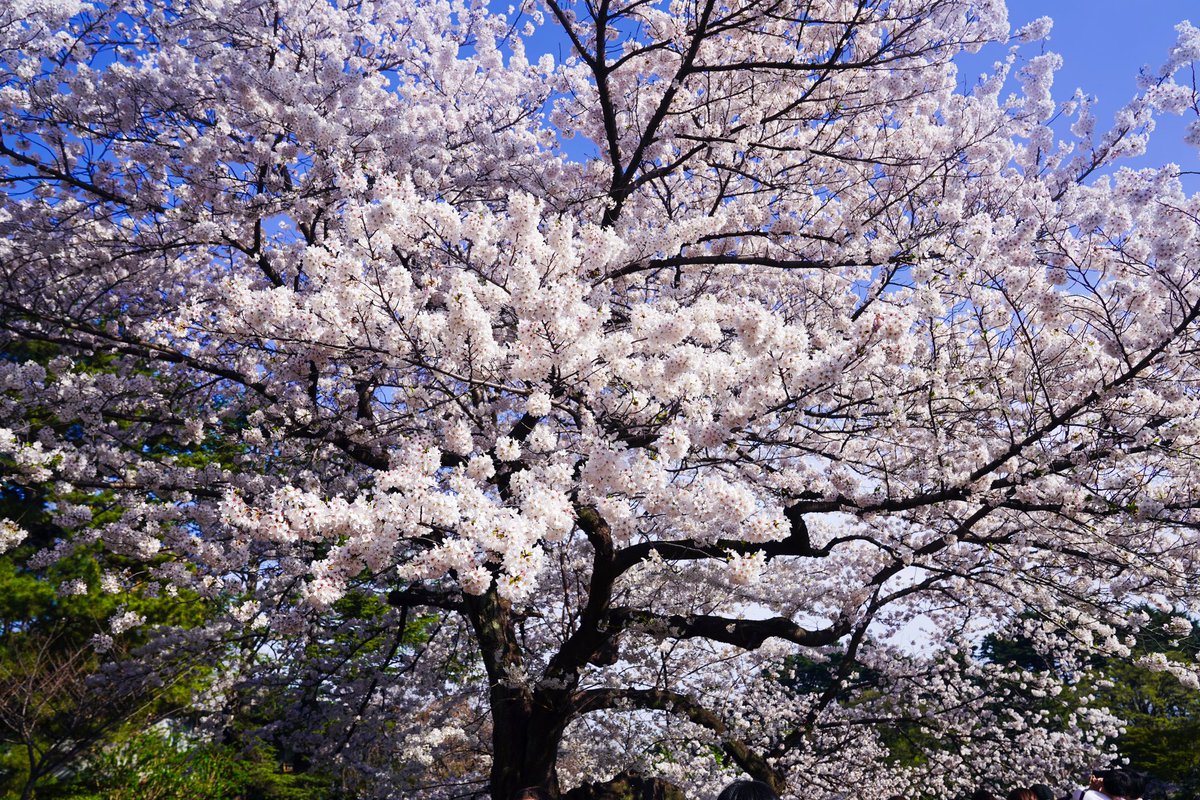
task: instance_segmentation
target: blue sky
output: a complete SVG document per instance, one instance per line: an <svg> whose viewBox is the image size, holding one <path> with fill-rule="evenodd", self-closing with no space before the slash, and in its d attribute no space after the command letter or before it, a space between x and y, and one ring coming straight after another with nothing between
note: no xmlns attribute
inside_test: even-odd
<svg viewBox="0 0 1200 800"><path fill-rule="evenodd" d="M1014 29L1040 16L1051 16L1055 24L1044 49L1062 54L1065 63L1056 80L1054 95L1059 99L1068 99L1077 86L1098 99L1095 111L1099 127L1111 121L1113 113L1133 96L1136 90L1135 79L1142 65L1160 66L1175 40L1174 26L1185 18L1200 26L1200 0L1141 0L1132 4L1125 0L1008 0L1009 18ZM1168 117L1161 120L1145 156L1125 162L1132 167L1159 166L1168 162L1178 163L1183 170L1200 170L1200 153L1182 143L1186 118ZM1190 191L1200 191L1200 176L1185 176Z"/></svg>

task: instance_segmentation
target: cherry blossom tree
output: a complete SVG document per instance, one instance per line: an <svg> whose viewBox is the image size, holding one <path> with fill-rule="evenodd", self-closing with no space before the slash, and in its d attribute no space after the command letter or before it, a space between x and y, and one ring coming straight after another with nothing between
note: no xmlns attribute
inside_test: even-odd
<svg viewBox="0 0 1200 800"><path fill-rule="evenodd" d="M1173 613L1181 636L1200 609L1200 360L1200 198L1184 194L1178 167L1131 171L1119 159L1144 152L1158 113L1196 114L1200 30L1182 22L1175 47L1106 130L1081 91L1062 104L1051 93L1059 56L1027 46L1050 31L1046 18L1012 32L1000 0L545 0L502 9L456 0L10 0L0 12L0 337L49 355L0 361L0 455L16 480L113 494L121 518L93 523L85 509L56 509L74 533L39 554L42 564L92 546L147 564L150 581L113 590L200 593L225 610L202 627L160 631L160 644L223 658L227 675L198 700L214 724L261 696L289 699L269 729L297 753L340 766L364 796L509 796L526 785L586 798L606 781L706 791L741 773L808 797L895 793L902 785L947 798L985 773L998 782L1066 772L1102 752L1117 722L1083 696L1063 714L1014 710L1013 697L1054 697L1084 653L1128 654L1146 603ZM1030 673L977 658L975 645L985 633L1018 633L1055 654L1058 673ZM959 75L954 56L990 45L1001 55L978 81ZM46 427L23 411L37 401L72 424ZM1162 658L1154 665L1194 684L1197 665ZM894 761L897 732L923 748L911 764ZM826 664L823 682L799 686L798 664ZM235 442L228 459L187 455ZM21 540L19 521L6 521L2 542Z"/></svg>

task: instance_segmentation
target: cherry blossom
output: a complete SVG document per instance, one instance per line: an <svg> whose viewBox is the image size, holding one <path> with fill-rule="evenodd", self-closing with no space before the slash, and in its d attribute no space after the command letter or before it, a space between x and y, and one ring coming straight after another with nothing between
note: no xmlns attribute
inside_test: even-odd
<svg viewBox="0 0 1200 800"><path fill-rule="evenodd" d="M196 593L222 610L193 629L145 631L156 649L212 659L220 667L196 704L213 727L271 688L293 693L266 734L347 777L362 797L495 795L539 784L555 795L633 772L701 794L741 774L767 781L789 798L903 791L950 799L979 780L1054 779L1108 757L1119 721L1084 697L1057 716L1021 700L1057 698L1092 654L1129 655L1147 603L1172 612L1181 636L1200 612L1200 365L1200 197L1185 193L1177 166L1131 170L1163 114L1186 114L1196 144L1198 31L1190 24L1110 125L1094 116L1088 94L1054 83L1062 58L1041 48L1048 17L1011 30L1004 3L960 0L526 3L511 8L457 0L100 2L37 0L0 9L0 340L19 357L0 360L0 458L13 480L113 498L110 515L67 502L52 511L71 536L42 546L31 563L44 568L86 547L108 554L101 592ZM1065 667L1038 675L981 658L984 634L1023 635ZM919 764L889 767L889 725L920 732L931 747ZM986 48L1000 56L986 75L963 83L954 56ZM1198 667L1157 654L1144 663L1194 686ZM125 608L108 621L113 636L145 624ZM0 550L25 538L18 521L2 521ZM804 663L827 682L805 686Z"/></svg>

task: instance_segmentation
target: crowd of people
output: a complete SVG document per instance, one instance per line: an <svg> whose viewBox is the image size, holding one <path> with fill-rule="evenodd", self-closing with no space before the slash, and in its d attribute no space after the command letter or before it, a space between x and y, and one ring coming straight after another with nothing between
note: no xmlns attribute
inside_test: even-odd
<svg viewBox="0 0 1200 800"><path fill-rule="evenodd" d="M776 794L767 784L758 781L738 780L726 787L718 796L717 800L779 800Z"/></svg>
<svg viewBox="0 0 1200 800"><path fill-rule="evenodd" d="M1058 794L1050 786L1041 783L1033 784L1027 787L1014 787L1007 794L1004 800L1140 800L1143 793L1143 782L1136 774L1118 769L1096 770L1091 772L1087 789L1076 789L1065 794ZM982 787L972 794L971 800L1001 800L996 794Z"/></svg>
<svg viewBox="0 0 1200 800"><path fill-rule="evenodd" d="M766 783L749 780L737 780L726 787L718 796L717 800L779 800L778 796ZM513 800L549 800L550 796L545 790L537 787L530 787L519 792Z"/></svg>
<svg viewBox="0 0 1200 800"><path fill-rule="evenodd" d="M1141 800L1143 789L1142 780L1133 773L1116 769L1092 771L1088 787L1059 795L1049 785L1038 783L1025 787L1014 787L1008 793L1003 800ZM716 800L779 800L777 795L767 783L750 780L737 780L725 787L718 796ZM516 800L542 800L548 797L541 789L531 788L520 792ZM972 793L970 800L1001 800L1000 796L985 788L981 788ZM907 800L907 798L897 795L887 800Z"/></svg>

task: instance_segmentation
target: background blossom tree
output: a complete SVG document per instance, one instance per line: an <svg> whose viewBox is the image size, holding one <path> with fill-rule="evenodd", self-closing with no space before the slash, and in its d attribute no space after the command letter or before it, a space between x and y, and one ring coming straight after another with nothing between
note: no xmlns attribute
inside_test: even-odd
<svg viewBox="0 0 1200 800"><path fill-rule="evenodd" d="M1158 113L1197 113L1197 86L1175 81L1200 59L1200 31L1184 22L1168 59L1105 130L1081 93L1060 106L1051 93L1058 56L1021 50L1050 30L1045 18L1011 33L1002 2L954 0L549 0L506 9L443 1L148 0L115 4L18 0L0 11L0 327L6 346L38 344L48 356L4 360L0 454L13 480L117 497L119 519L94 522L83 505L39 564L91 547L147 565L136 587L115 570L109 588L211 597L222 611L200 626L159 630L158 647L209 654L227 675L198 700L214 726L264 694L291 698L267 733L354 776L362 794L507 797L527 784L585 797L614 776L708 790L740 772L810 797L896 792L903 783L946 798L985 773L1000 781L1064 772L1098 755L1116 723L1083 699L1062 716L1006 708L1005 697L1054 695L1087 653L1129 654L1146 602L1169 612L1181 637L1198 611L1200 199L1183 193L1177 168L1125 171L1118 160L1143 151ZM985 632L1023 635L1065 667L1036 675L975 658ZM1012 49L965 92L953 56L998 41ZM922 758L884 770L896 729L921 732ZM798 689L797 664L828 663L815 692ZM1163 657L1158 667L1194 684L1197 665ZM46 426L24 412L36 400L71 424ZM542 36L561 42L563 59L526 54ZM562 143L580 136L595 157L573 158ZM933 648L901 648L918 625ZM190 457L218 445L227 458Z"/></svg>

